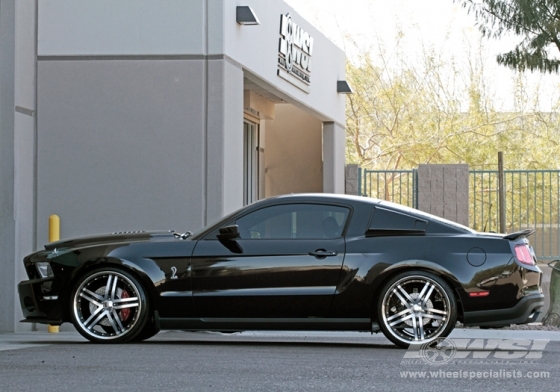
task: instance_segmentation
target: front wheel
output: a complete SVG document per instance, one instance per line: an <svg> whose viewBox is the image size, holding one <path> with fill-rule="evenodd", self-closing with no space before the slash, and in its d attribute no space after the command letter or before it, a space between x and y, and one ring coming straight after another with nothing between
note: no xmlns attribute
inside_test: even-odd
<svg viewBox="0 0 560 392"><path fill-rule="evenodd" d="M93 342L100 343L122 343L134 339L144 328L148 320L148 303L142 286L132 275L122 270L108 267L93 272L81 278L78 282L72 294L71 313L74 326L82 336Z"/></svg>
<svg viewBox="0 0 560 392"><path fill-rule="evenodd" d="M140 342L148 339L156 335L160 330L156 325L155 321L152 316L151 318L150 316L148 321L141 332L133 338L134 343L135 342Z"/></svg>
<svg viewBox="0 0 560 392"><path fill-rule="evenodd" d="M377 310L377 314L380 327L387 338L397 345L406 348L411 344L424 344L432 341L440 337L446 337L453 329L457 320L457 306L455 298L449 285L438 276L422 271L412 271L398 275L389 281L382 290L379 299Z"/></svg>

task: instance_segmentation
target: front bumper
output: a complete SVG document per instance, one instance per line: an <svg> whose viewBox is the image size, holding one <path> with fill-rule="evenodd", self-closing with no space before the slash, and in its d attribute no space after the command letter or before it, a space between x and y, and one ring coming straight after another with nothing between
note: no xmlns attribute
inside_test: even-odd
<svg viewBox="0 0 560 392"><path fill-rule="evenodd" d="M24 317L23 322L43 323L53 325L62 325L64 312L59 299L58 295L54 295L49 289L54 278L50 278L38 279L23 281L18 284L18 292L21 306Z"/></svg>
<svg viewBox="0 0 560 392"><path fill-rule="evenodd" d="M516 306L506 309L500 309L464 312L464 326L470 326L504 327L513 324L524 324L536 321L544 305L544 293L529 295L521 299Z"/></svg>

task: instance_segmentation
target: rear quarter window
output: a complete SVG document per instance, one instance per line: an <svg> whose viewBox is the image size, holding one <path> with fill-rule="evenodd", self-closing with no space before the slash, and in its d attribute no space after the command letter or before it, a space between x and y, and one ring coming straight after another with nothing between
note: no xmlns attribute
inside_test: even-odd
<svg viewBox="0 0 560 392"><path fill-rule="evenodd" d="M378 207L376 207L374 211L372 219L369 226L369 230L378 231L378 230L413 231L426 231L428 222L427 221L411 215Z"/></svg>

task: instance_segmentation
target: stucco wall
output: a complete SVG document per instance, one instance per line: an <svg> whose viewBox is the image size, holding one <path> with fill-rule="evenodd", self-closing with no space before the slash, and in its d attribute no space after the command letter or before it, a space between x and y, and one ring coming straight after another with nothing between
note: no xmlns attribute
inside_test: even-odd
<svg viewBox="0 0 560 392"><path fill-rule="evenodd" d="M345 78L345 54L281 0L248 0L242 4L253 7L262 24L258 26L240 26L235 19L236 0L39 0L0 0L0 196L0 223L2 282L0 286L0 331L11 331L19 318L15 283L26 277L20 261L24 255L41 248L47 240L48 215L55 213L61 216L61 238L111 231L147 229L195 229L242 205L243 190L243 78L251 78L252 82L294 106L282 122L272 125L269 162L271 193L322 191L322 121L334 125L327 144L335 165L344 145L337 142L344 119L344 95L336 93L336 81ZM287 13L315 39L309 95L277 75L280 16ZM327 165L327 177L336 187L339 170Z"/></svg>
<svg viewBox="0 0 560 392"><path fill-rule="evenodd" d="M15 234L14 187L15 166L14 157L15 150L14 115L14 81L15 37L15 0L0 0L0 267L2 271L0 277L0 332L13 330L15 322L14 313L15 287L14 280L16 272L15 249L16 249Z"/></svg>
<svg viewBox="0 0 560 392"><path fill-rule="evenodd" d="M297 101L324 121L345 122L344 94L336 94L336 81L345 79L345 53L281 0L247 0L240 4L235 0L204 0L198 1L162 0L40 0L39 5L39 35L38 52L39 56L114 55L225 55L239 63L277 94L288 101ZM313 37L311 86L309 94L302 91L277 75L280 15L291 13L294 21ZM262 24L255 26L242 26L236 22L236 5L251 6Z"/></svg>
<svg viewBox="0 0 560 392"><path fill-rule="evenodd" d="M275 120L267 122L266 126L264 159L265 173L265 197L289 193L304 192L323 192L322 171L322 122L290 104L277 104L275 108Z"/></svg>
<svg viewBox="0 0 560 392"><path fill-rule="evenodd" d="M40 0L39 5L38 25L40 39L38 45L38 56L103 55L158 55L199 54L204 52L205 46L201 37L205 36L204 25L205 1L162 0Z"/></svg>
<svg viewBox="0 0 560 392"><path fill-rule="evenodd" d="M180 230L195 229L203 224L204 128L204 82L202 61L152 61L97 60L93 61L40 61L38 79L37 233L40 246L47 241L46 224L49 214L58 214L61 219L61 238L100 232L147 229L171 229Z"/></svg>

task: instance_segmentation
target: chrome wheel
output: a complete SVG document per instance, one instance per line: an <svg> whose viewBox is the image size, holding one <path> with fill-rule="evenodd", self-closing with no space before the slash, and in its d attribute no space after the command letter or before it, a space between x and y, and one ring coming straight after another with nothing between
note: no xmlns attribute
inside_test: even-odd
<svg viewBox="0 0 560 392"><path fill-rule="evenodd" d="M456 301L450 288L443 280L432 274L421 272L409 272L398 276L390 281L383 290L378 308L378 318L380 326L386 337L398 345L408 347L411 343L422 344L432 341L437 338L447 336L453 328L457 318Z"/></svg>
<svg viewBox="0 0 560 392"><path fill-rule="evenodd" d="M143 291L139 283L127 273L115 269L105 269L91 274L82 279L73 294L72 307L72 315L76 329L86 338L95 342L125 342L135 337L144 326L146 322L147 305Z"/></svg>

